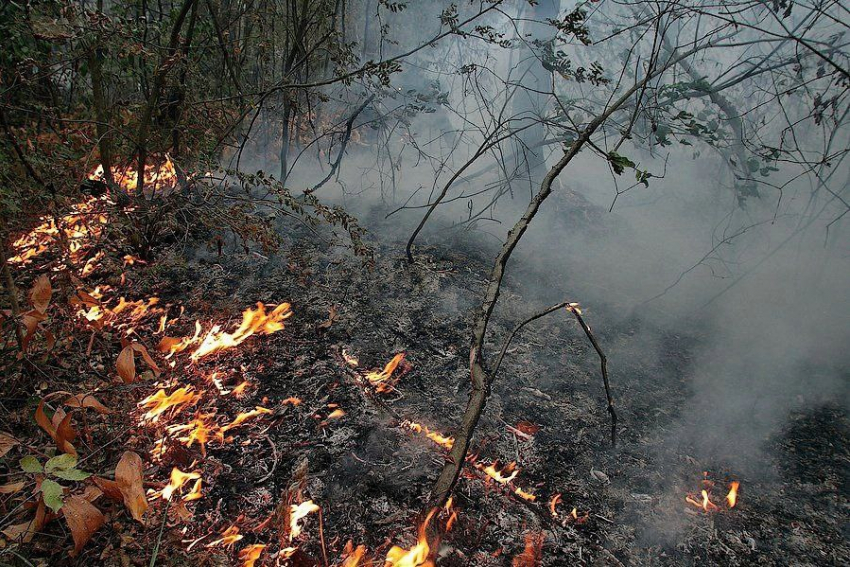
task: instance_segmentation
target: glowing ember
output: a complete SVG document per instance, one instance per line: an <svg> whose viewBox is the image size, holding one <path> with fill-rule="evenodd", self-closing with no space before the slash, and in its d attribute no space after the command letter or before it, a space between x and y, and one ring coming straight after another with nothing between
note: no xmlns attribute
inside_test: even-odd
<svg viewBox="0 0 850 567"><path fill-rule="evenodd" d="M247 308L243 313L243 320L239 327L230 333L222 331L220 325L215 325L202 335L202 325L196 321L195 332L193 336L180 339L166 337L160 342L159 351L168 352L169 357L193 347L195 347L190 357L193 362L210 354L237 346L254 334L271 334L284 329L283 321L292 315L289 303L284 303L276 306L270 313L266 314L266 306L258 301L256 309Z"/></svg>
<svg viewBox="0 0 850 567"><path fill-rule="evenodd" d="M142 417L142 421L155 423L159 420L160 416L173 407L175 414L185 407L197 403L201 398L201 394L193 392L191 386L186 387L182 387L167 395L163 389L158 390L156 393L146 398L139 403L139 407L149 410Z"/></svg>
<svg viewBox="0 0 850 567"><path fill-rule="evenodd" d="M454 438L444 436L436 432L430 430L427 427L414 422L406 420L400 423L400 427L408 429L425 435L429 439L441 446L447 449L452 449L454 442Z"/></svg>
<svg viewBox="0 0 850 567"><path fill-rule="evenodd" d="M311 499L298 505L292 504L290 510L290 541L299 536L302 532L302 528L299 521L311 513L319 511L319 506L315 505Z"/></svg>
<svg viewBox="0 0 850 567"><path fill-rule="evenodd" d="M160 165L152 164L145 164L144 182L145 187L157 190L176 187L177 181L177 174L173 163L167 155L164 162ZM136 169L129 167L124 168L113 166L112 171L113 178L118 185L128 192L135 191L138 184L138 174ZM104 181L104 169L102 165L98 165L89 176L89 180Z"/></svg>
<svg viewBox="0 0 850 567"><path fill-rule="evenodd" d="M198 480L201 476L199 472L193 472L185 473L174 467L171 473L169 483L162 491L161 498L165 500L171 500L171 498L175 492L179 492L186 483L192 480Z"/></svg>
<svg viewBox="0 0 850 567"><path fill-rule="evenodd" d="M392 391L394 383L394 381L391 381L392 375L400 363L404 359L405 353L399 353L392 358L386 365L382 371L373 371L366 374L366 380L380 393Z"/></svg>
<svg viewBox="0 0 850 567"><path fill-rule="evenodd" d="M239 533L240 529L236 526L231 526L221 533L220 538L209 543L206 547L223 546L231 546L242 539L244 536Z"/></svg>
<svg viewBox="0 0 850 567"><path fill-rule="evenodd" d="M202 479L198 478L195 482L191 491L182 497L184 501L192 501L200 499L202 496Z"/></svg>
<svg viewBox="0 0 850 567"><path fill-rule="evenodd" d="M434 561L430 559L430 547L427 538L427 527L433 516L437 511L437 508L431 510L423 523L418 530L418 540L416 544L408 550L394 545L389 551L386 558L385 567L436 567Z"/></svg>
<svg viewBox="0 0 850 567"><path fill-rule="evenodd" d="M513 491L515 495L525 500L530 501L536 501L536 496L532 493L526 491L518 487L514 487Z"/></svg>

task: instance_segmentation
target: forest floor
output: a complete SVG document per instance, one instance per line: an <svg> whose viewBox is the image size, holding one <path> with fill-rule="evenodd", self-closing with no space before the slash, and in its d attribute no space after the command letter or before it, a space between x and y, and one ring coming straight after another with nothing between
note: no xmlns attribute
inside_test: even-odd
<svg viewBox="0 0 850 567"><path fill-rule="evenodd" d="M256 545L261 563L287 553L293 565L336 565L361 544L380 566L391 545L413 547L426 496L445 458L445 449L399 420L408 420L447 436L456 426L467 398L469 322L480 301L489 267L488 252L430 247L420 249L415 267L404 263L399 242L377 245L373 270L343 250L329 247L305 230L292 227L275 255L171 246L152 263L121 266L119 259L96 280L133 300L155 297L170 316L186 308L167 328L167 335L192 336L195 319L236 327L242 310L260 301L270 305L289 302L293 312L284 329L191 363L154 355L164 374L156 378L137 357L140 380L121 385L115 379L116 342L125 331L79 332L61 347L78 355L32 361L26 372L35 385L33 396L7 399L0 427L21 442L4 457L6 475L28 447L43 454L44 434L31 418L39 399L54 391L89 392L115 413L79 416L81 468L108 479L124 451L133 450L145 458L145 487L152 491L163 489L173 468L198 472L203 483L198 500L157 499L154 491L142 524L130 518L121 502L97 499L107 521L76 558L69 557L70 533L64 522L48 521L30 545L2 558L37 565L148 565L154 553L159 565L243 564L247 547ZM793 415L781 433L766 441L776 474L744 477L720 463L698 462L685 443L671 442L668 430L692 401L688 379L692 353L701 339L698 328L689 336L665 332L638 318L617 321L601 307L583 307L616 369L611 375L620 416L619 444L612 448L597 357L571 316L556 314L526 328L513 343L478 428L473 448L475 463L459 482L450 512L440 511L438 522L458 513L437 551L438 565L509 565L542 535L541 564L648 565L850 565L847 522L850 457L848 415L836 404ZM536 303L521 283L508 279L491 328L491 352ZM233 430L230 441L187 444L167 429L206 415L221 424L257 407L264 410ZM156 421L144 420L138 403L161 388L167 393L189 385L204 396L197 402L171 408ZM404 352L390 391L377 392L364 376ZM148 314L132 322L134 335L154 351L158 316ZM663 357L644 357L633 337L650 332L662 338ZM311 501L320 508L300 519L301 535L281 509ZM706 487L719 508L706 512L684 501ZM483 469L490 464L508 476L513 461L519 474L505 485L488 478ZM11 497L1 497L3 518L26 521ZM738 505L731 509L722 501L732 480L741 483ZM517 489L534 495L534 502L517 496ZM245 383L241 397L232 394L235 386ZM150 454L164 436L158 456Z"/></svg>

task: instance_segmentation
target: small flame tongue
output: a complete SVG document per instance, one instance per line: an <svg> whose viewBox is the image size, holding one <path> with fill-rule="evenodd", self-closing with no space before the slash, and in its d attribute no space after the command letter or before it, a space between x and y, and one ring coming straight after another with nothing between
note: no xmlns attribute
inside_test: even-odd
<svg viewBox="0 0 850 567"><path fill-rule="evenodd" d="M430 559L431 549L427 537L427 526L432 518L439 509L436 508L431 510L425 520L420 526L418 530L418 539L416 544L411 548L407 550L398 546L394 546L388 551L385 564L385 567L435 567L436 564Z"/></svg>

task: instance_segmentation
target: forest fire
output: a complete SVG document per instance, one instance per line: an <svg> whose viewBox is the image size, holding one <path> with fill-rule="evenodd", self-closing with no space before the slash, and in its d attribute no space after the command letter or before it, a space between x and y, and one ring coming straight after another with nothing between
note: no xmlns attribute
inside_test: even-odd
<svg viewBox="0 0 850 567"><path fill-rule="evenodd" d="M385 366L383 370L379 371L373 371L366 374L366 379L375 389L378 393L384 393L392 391L394 386L394 381L391 380L393 374L405 356L405 353L399 353L392 358Z"/></svg>
<svg viewBox="0 0 850 567"><path fill-rule="evenodd" d="M291 541L299 536L302 532L302 527L299 522L309 514L319 511L319 506L315 504L312 500L308 500L300 504L294 504L290 505L290 534L289 539Z"/></svg>
<svg viewBox="0 0 850 567"><path fill-rule="evenodd" d="M711 489L715 484L709 480L703 480L705 487L700 492L700 496L687 495L684 500L692 506L701 510L706 513L721 511L721 506L714 503L711 499ZM725 497L726 509L732 509L737 505L738 497L739 481L732 481Z"/></svg>
<svg viewBox="0 0 850 567"><path fill-rule="evenodd" d="M264 303L258 302L256 309L248 308L243 313L243 320L239 327L230 333L222 331L221 325L215 325L202 335L202 325L196 320L194 336L181 338L165 337L160 341L158 348L161 352L168 352L167 358L191 348L193 349L190 358L193 362L211 354L240 345L247 339L255 334L271 334L284 329L283 321L291 316L290 304L284 303L275 306L273 310L267 314Z"/></svg>
<svg viewBox="0 0 850 567"><path fill-rule="evenodd" d="M176 492L180 492L185 484L192 480L199 481L201 477L200 472L191 472L185 473L175 466L171 473L169 483L162 491L159 496L164 500L170 500ZM200 491L200 483L196 482L192 490L183 497L183 500L198 499L192 495Z"/></svg>
<svg viewBox="0 0 850 567"><path fill-rule="evenodd" d="M170 158L167 155L160 165L150 163L145 165L144 186L155 191L176 187L178 179L176 169ZM111 169L113 178L118 185L127 192L136 191L138 184L138 173L136 168L113 166ZM87 177L92 181L105 181L105 172L102 164L96 167Z"/></svg>

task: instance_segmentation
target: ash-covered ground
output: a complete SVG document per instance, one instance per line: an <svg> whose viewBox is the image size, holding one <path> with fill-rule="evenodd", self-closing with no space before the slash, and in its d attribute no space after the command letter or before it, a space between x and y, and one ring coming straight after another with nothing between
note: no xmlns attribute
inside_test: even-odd
<svg viewBox="0 0 850 567"><path fill-rule="evenodd" d="M536 495L536 502L523 501L471 469L454 493L459 519L440 544L439 565L508 565L524 548L525 533L544 533L543 565L697 565L847 565L850 561L847 539L848 423L843 402L826 399L800 407L764 443L754 465L739 468L738 460L712 459L677 430L701 411L692 386L694 357L709 331L695 321L688 331L666 329L635 311L626 317L602 302L581 305L609 358L620 423L617 447L611 446L598 358L573 318L558 312L527 327L513 342L477 430L473 450L480 462L516 462L520 471L514 484ZM211 495L199 504L197 516L223 526L238 516L260 520L272 513L283 495L306 470L306 495L322 507L322 535L330 558L339 557L347 541L368 546L380 565L390 544L412 545L425 498L443 463L444 450L422 436L398 426L398 415L449 436L457 424L467 400L469 324L480 302L493 253L492 242L419 246L416 265L405 263L402 241L378 242L372 271L344 250L326 245L298 226L287 226L281 251L272 257L233 251L219 256L204 248L185 261L182 252L164 256L151 291L232 315L256 301L292 303L294 314L285 331L256 343L227 363L239 374L239 356L251 361L249 377L259 387L243 405L260 404L274 409L276 418L255 443L209 450L215 469ZM575 297L563 296L579 276L518 261L507 279L490 331L489 352L496 352L512 327L542 306ZM395 390L374 401L355 380L359 372L380 368L399 351L406 354ZM311 537L294 558L296 564L318 564L322 553L316 516L305 519ZM684 502L687 494L698 494L706 478L716 483L712 498L722 509L707 514ZM729 511L722 503L726 487L733 479L741 483L738 505ZM562 494L553 519L548 505L555 494ZM346 364L342 353L359 359L356 370ZM304 402L295 408L284 401L294 395ZM328 418L334 409L343 409L344 417ZM575 506L578 521L568 515ZM519 436L514 430L537 432Z"/></svg>

